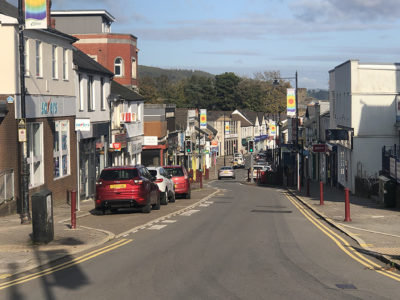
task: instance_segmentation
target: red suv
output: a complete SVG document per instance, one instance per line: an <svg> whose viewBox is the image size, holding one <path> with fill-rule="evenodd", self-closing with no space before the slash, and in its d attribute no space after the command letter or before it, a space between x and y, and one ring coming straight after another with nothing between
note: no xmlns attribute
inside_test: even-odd
<svg viewBox="0 0 400 300"><path fill-rule="evenodd" d="M110 167L103 169L97 182L96 183L96 192L95 209L103 211L103 215L108 208L113 212L118 210L118 208L141 208L143 213L149 213L152 208L156 210L160 209L160 199L158 187L154 181L155 179L144 166L124 166L120 167Z"/></svg>
<svg viewBox="0 0 400 300"><path fill-rule="evenodd" d="M182 166L174 165L176 166L165 166L163 167L167 173L171 176L175 186L175 194L184 196L187 200L191 198L191 192L189 175L185 168Z"/></svg>

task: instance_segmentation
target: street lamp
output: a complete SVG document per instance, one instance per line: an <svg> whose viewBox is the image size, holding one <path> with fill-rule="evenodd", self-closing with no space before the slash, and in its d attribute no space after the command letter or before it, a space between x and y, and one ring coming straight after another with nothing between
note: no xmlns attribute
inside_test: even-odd
<svg viewBox="0 0 400 300"><path fill-rule="evenodd" d="M300 154L298 142L299 129L298 104L298 74L296 70L295 75L295 77L278 78L274 78L273 85L280 85L279 80L295 80L295 120L296 128L295 143L296 159L297 161L296 166L297 186L298 191L300 191L301 187L300 186L301 182L300 181Z"/></svg>

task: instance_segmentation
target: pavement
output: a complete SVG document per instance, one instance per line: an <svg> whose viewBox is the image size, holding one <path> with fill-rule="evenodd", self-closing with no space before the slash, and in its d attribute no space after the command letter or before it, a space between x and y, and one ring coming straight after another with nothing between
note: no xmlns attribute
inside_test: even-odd
<svg viewBox="0 0 400 300"><path fill-rule="evenodd" d="M378 258L387 263L400 269L400 211L385 207L383 203L379 203L378 198L363 198L350 194L350 221L345 222L345 194L344 190L337 188L323 185L323 205L320 205L320 186L319 182L310 182L310 196L307 196L306 186L300 192L293 188L287 189L308 207L327 222L343 232L357 242L364 253L367 253Z"/></svg>
<svg viewBox="0 0 400 300"><path fill-rule="evenodd" d="M166 206L162 205L160 210L153 211L149 214L134 213L119 213L111 215L101 216L94 209L93 200L82 201L76 215L76 229L71 229L71 208L69 204L64 204L53 208L54 239L46 244L35 244L31 237L33 229L33 224L21 224L21 220L18 214L0 217L0 280L5 280L10 277L54 262L61 259L71 259L77 254L99 246L122 236L124 232L143 225L153 220L181 210L188 209L193 205L213 193L216 189L209 187L206 179L200 190L200 183L192 182L192 190L191 199L181 199L177 198L175 203L170 203ZM209 180L213 180L216 173L212 170ZM119 222L120 218L125 221Z"/></svg>

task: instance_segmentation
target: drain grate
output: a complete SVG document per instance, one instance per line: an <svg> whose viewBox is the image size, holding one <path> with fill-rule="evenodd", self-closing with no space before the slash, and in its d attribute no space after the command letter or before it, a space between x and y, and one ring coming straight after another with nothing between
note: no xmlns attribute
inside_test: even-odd
<svg viewBox="0 0 400 300"><path fill-rule="evenodd" d="M353 289L358 289L352 284L336 284L336 288L337 287L341 289L348 289L346 290Z"/></svg>
<svg viewBox="0 0 400 300"><path fill-rule="evenodd" d="M253 209L255 210L251 210L251 212L258 213L292 213L292 211L288 210L263 210Z"/></svg>

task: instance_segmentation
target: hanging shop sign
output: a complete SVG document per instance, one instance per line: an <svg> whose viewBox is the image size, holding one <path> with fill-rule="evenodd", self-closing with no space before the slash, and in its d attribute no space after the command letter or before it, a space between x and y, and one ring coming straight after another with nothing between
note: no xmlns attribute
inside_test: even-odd
<svg viewBox="0 0 400 300"><path fill-rule="evenodd" d="M224 129L226 135L229 135L230 133L230 123L229 122L225 122Z"/></svg>
<svg viewBox="0 0 400 300"><path fill-rule="evenodd" d="M207 110L205 109L200 109L200 129L206 129L207 127Z"/></svg>
<svg viewBox="0 0 400 300"><path fill-rule="evenodd" d="M47 29L47 10L46 3L47 5L47 0L25 0L25 29Z"/></svg>
<svg viewBox="0 0 400 300"><path fill-rule="evenodd" d="M315 144L311 147L313 147L313 152L325 152L326 150L326 145L324 144Z"/></svg>
<svg viewBox="0 0 400 300"><path fill-rule="evenodd" d="M90 119L75 119L75 131L90 131L91 129L91 124Z"/></svg>
<svg viewBox="0 0 400 300"><path fill-rule="evenodd" d="M349 139L349 135L347 130L341 129L326 129L325 132L326 140L347 140Z"/></svg>
<svg viewBox="0 0 400 300"><path fill-rule="evenodd" d="M287 89L287 116L293 117L296 116L296 100L295 89L291 88L289 89Z"/></svg>

